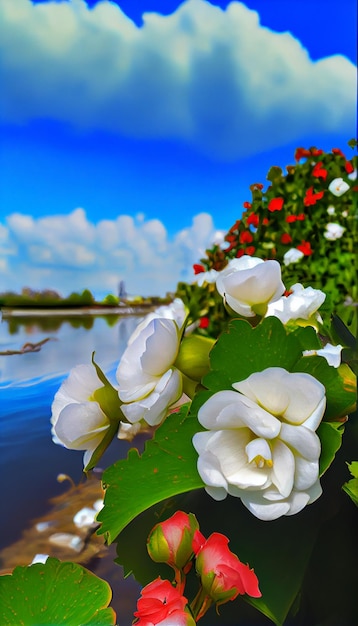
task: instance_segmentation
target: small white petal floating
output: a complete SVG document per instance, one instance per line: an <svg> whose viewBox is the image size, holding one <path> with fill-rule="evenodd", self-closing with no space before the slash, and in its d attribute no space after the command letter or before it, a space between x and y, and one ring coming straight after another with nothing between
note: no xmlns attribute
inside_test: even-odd
<svg viewBox="0 0 358 626"><path fill-rule="evenodd" d="M76 513L73 519L74 524L79 528L85 528L90 526L96 523L95 517L98 512L93 508L85 507Z"/></svg>
<svg viewBox="0 0 358 626"><path fill-rule="evenodd" d="M72 550L78 553L82 551L85 545L83 540L77 535L69 533L55 533L49 537L48 541L52 544L63 548L67 548Z"/></svg>

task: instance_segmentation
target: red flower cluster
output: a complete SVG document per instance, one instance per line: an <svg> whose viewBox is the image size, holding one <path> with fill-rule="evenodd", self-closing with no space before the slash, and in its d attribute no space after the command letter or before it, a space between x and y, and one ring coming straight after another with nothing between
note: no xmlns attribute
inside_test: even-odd
<svg viewBox="0 0 358 626"><path fill-rule="evenodd" d="M324 191L322 191L315 193L314 194L313 187L312 185L306 192L304 200L304 205L307 206L315 205L317 201L321 199L324 195Z"/></svg>
<svg viewBox="0 0 358 626"><path fill-rule="evenodd" d="M242 232L241 232L239 237L239 241L241 244L250 243L253 241L253 235L248 231L244 231Z"/></svg>
<svg viewBox="0 0 358 626"><path fill-rule="evenodd" d="M168 580L163 580L159 577L142 589L141 596L137 603L137 611L133 614L138 619L135 626L154 626L162 624L171 624L171 626L188 626L195 625L195 621L185 609L188 601ZM170 623L167 619L170 618Z"/></svg>
<svg viewBox="0 0 358 626"><path fill-rule="evenodd" d="M281 236L281 243L284 244L288 244L292 242L292 237L287 233L283 233Z"/></svg>
<svg viewBox="0 0 358 626"><path fill-rule="evenodd" d="M320 160L314 167L312 171L312 175L318 178L323 178L321 179L326 180L328 172L327 171L323 166L323 164Z"/></svg>
<svg viewBox="0 0 358 626"><path fill-rule="evenodd" d="M288 223L293 223L297 221L303 221L305 218L305 214L303 213L301 213L296 216L297 215L288 215L285 220Z"/></svg>
<svg viewBox="0 0 358 626"><path fill-rule="evenodd" d="M205 267L201 264L194 264L193 266L194 274L197 275L197 274L205 272Z"/></svg>
<svg viewBox="0 0 358 626"><path fill-rule="evenodd" d="M268 211L273 212L282 210L284 203L284 198L280 197L278 197L270 200L268 204Z"/></svg>
<svg viewBox="0 0 358 626"><path fill-rule="evenodd" d="M259 224L259 218L257 214L253 213L247 217L246 222L247 226L253 225L256 229L257 228Z"/></svg>
<svg viewBox="0 0 358 626"><path fill-rule="evenodd" d="M310 242L306 241L302 241L300 245L297 246L297 249L301 251L305 256L310 256L313 252Z"/></svg>

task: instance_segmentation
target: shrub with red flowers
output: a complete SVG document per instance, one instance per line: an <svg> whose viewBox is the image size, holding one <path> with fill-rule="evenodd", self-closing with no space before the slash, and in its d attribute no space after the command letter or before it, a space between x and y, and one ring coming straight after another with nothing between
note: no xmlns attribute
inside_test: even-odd
<svg viewBox="0 0 358 626"><path fill-rule="evenodd" d="M355 261L356 257L357 217L357 156L348 153L357 143L352 139L345 155L338 147L327 153L322 150L298 148L295 154L295 164L287 165L285 174L280 167L272 166L267 175L268 184L265 190L263 183L250 185L252 199L243 203L244 212L225 236L226 248L216 245L206 251L206 258L201 259L203 271L223 269L231 259L254 255L263 259L275 259L283 264L282 274L285 284L292 285L298 282L325 290L329 295L334 310L354 332L356 328L356 304L358 299ZM210 317L214 326L217 312L210 310ZM178 293L183 297L180 284ZM209 315L207 309L202 315Z"/></svg>

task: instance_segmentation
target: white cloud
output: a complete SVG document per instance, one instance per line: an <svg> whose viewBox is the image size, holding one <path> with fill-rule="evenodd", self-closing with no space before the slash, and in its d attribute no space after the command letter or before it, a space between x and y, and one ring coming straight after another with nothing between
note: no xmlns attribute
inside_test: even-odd
<svg viewBox="0 0 358 626"><path fill-rule="evenodd" d="M293 142L307 135L339 132L350 137L355 131L356 75L354 66L347 58L337 55L313 62L298 40L289 33L277 33L260 25L258 14L239 2L232 2L225 11L202 0L187 0L172 15L144 14L144 26L138 28L114 3L104 0L89 11L84 0L32 4L30 0L3 0L0 4L0 22L2 26L0 50L3 59L4 111L5 120L20 123L35 117L48 117L70 122L78 127L107 129L131 136L175 138L190 143L200 150L222 158L235 158Z"/></svg>
<svg viewBox="0 0 358 626"><path fill-rule="evenodd" d="M212 242L217 234L212 218L208 213L202 213L194 217L191 225L176 234L171 240L163 223L156 219L146 220L142 213L134 218L127 215L120 215L114 220L103 220L95 224L90 222L81 207L66 215L49 216L36 219L28 215L14 213L8 216L5 223L0 225L0 266L2 270L1 291L20 291L24 285L36 289L53 288L65 295L88 288L95 294L116 293L119 281L124 279L129 293L145 295L163 295L168 291L174 291L179 280L191 280L193 276L192 265Z"/></svg>

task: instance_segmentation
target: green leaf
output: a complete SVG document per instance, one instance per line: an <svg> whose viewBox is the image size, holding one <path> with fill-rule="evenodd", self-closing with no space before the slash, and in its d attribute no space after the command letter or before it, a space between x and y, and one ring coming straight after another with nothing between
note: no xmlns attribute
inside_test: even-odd
<svg viewBox="0 0 358 626"><path fill-rule="evenodd" d="M204 378L203 382L212 392L231 388L232 383L243 380L255 372L259 372L269 367L281 367L291 371L295 364L302 356L302 344L304 333L311 335L311 329L301 329L299 338L293 333L288 334L280 320L274 317L267 317L255 329L245 320L233 320L230 324L227 332L222 333L210 354L212 371Z"/></svg>
<svg viewBox="0 0 358 626"><path fill-rule="evenodd" d="M339 422L329 422L323 421L317 429L317 433L321 442L321 453L319 462L320 466L320 475L321 477L331 464L335 457L336 453L342 445L342 438L344 431L344 425Z"/></svg>
<svg viewBox="0 0 358 626"><path fill-rule="evenodd" d="M202 428L195 417L187 415L187 405L177 413L171 414L157 430L153 439L146 443L145 450L141 456L135 448L129 451L127 459L118 461L104 472L102 480L106 491L103 508L97 516L97 520L102 524L97 534L105 534L107 542L111 543L127 524L138 515L153 505L169 497L202 487L203 483L197 471L197 454L192 444L192 436Z"/></svg>
<svg viewBox="0 0 358 626"><path fill-rule="evenodd" d="M353 478L347 482L341 488L347 493L354 503L358 506L358 460L351 463L347 463L350 472Z"/></svg>
<svg viewBox="0 0 358 626"><path fill-rule="evenodd" d="M80 565L68 562L61 562L57 559L49 557L44 565L40 563L25 567L16 567L12 574L0 576L0 603L2 607L2 626L13 626L66 625L73 626L107 626L116 624L116 617L114 611L108 605L111 599L112 593L108 583L102 580Z"/></svg>

